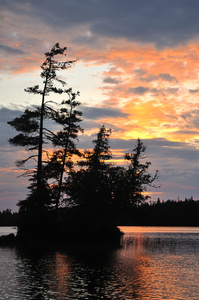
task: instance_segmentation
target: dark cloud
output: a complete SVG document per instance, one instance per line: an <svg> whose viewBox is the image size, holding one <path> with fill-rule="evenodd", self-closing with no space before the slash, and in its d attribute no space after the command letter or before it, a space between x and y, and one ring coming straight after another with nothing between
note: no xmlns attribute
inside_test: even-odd
<svg viewBox="0 0 199 300"><path fill-rule="evenodd" d="M149 74L149 75L145 77L141 77L140 80L144 82L149 82L156 81L160 79L161 79L168 82L176 83L179 81L176 78L176 77L169 75L171 74L165 73L161 73L158 75Z"/></svg>
<svg viewBox="0 0 199 300"><path fill-rule="evenodd" d="M169 94L167 95L172 94L177 94L179 90L179 88L166 88L168 89L163 89L163 93L165 94Z"/></svg>
<svg viewBox="0 0 199 300"><path fill-rule="evenodd" d="M81 110L83 114L83 118L88 119L97 120L102 118L117 117L122 117L124 118L128 116L128 114L126 113L120 112L122 111L116 108L108 107L103 108L93 107L91 107L81 106Z"/></svg>
<svg viewBox="0 0 199 300"><path fill-rule="evenodd" d="M175 1L167 0L162 1L156 0L127 0L123 1L119 0L87 0L83 1L77 0L61 0L53 1L45 0L41 1L35 0L25 1L27 0L21 0L14 2L11 0L4 1L1 4L2 8L12 10L18 14L22 13L32 18L37 18L51 26L54 29L66 27L71 28L77 25L86 25L92 34L96 37L104 37L125 38L132 41L143 43L153 43L158 47L171 47L197 39L199 36L199 20L198 16L199 4L198 0L173 0ZM82 44L82 36L80 35L79 40ZM78 36L75 41L78 42Z"/></svg>
<svg viewBox="0 0 199 300"><path fill-rule="evenodd" d="M164 73L160 73L159 75L159 79L160 78L164 80L169 82L173 82L177 83L178 81L176 78L176 77L169 75L171 74Z"/></svg>
<svg viewBox="0 0 199 300"><path fill-rule="evenodd" d="M15 109L11 109L4 107L0 107L0 123L7 123L7 121L9 121L23 113L23 110Z"/></svg>
<svg viewBox="0 0 199 300"><path fill-rule="evenodd" d="M86 34L81 36L75 36L74 39L73 37L71 41L75 44L81 45L85 45L85 44L90 46L92 49L92 45L96 44L97 46L98 44L98 38L94 36L87 36Z"/></svg>
<svg viewBox="0 0 199 300"><path fill-rule="evenodd" d="M198 109L194 109L196 110L193 110L189 112L182 114L181 116L187 124L186 128L199 128L199 111Z"/></svg>
<svg viewBox="0 0 199 300"><path fill-rule="evenodd" d="M179 135L183 134L190 135L199 135L199 132L198 131L188 130L180 130L176 131L170 134L175 135Z"/></svg>
<svg viewBox="0 0 199 300"><path fill-rule="evenodd" d="M191 89L190 88L189 93L194 94L195 94L199 92L199 89Z"/></svg>
<svg viewBox="0 0 199 300"><path fill-rule="evenodd" d="M188 2L184 0L176 0L171 2L170 0L161 1L155 0L150 1L146 0L140 1L126 1L126 5L120 1L109 1L111 4L109 19L105 19L98 22L94 22L91 27L93 31L101 35L117 37L122 37L139 42L144 42L155 43L157 47L172 46L186 42L198 37L199 24L198 17L198 12L199 4L197 0L192 0ZM99 1L102 5L103 1Z"/></svg>
<svg viewBox="0 0 199 300"><path fill-rule="evenodd" d="M7 124L7 122L12 120L16 117L19 117L22 113L22 111L18 110L14 110L3 107L1 108L0 109L0 135L1 137L0 142L0 146L4 145L8 145L8 139L15 135L16 133L16 131L12 129L10 125Z"/></svg>
<svg viewBox="0 0 199 300"><path fill-rule="evenodd" d="M141 76L145 75L146 73L147 75L147 70L146 70L142 68L134 70L134 73L136 73L136 75Z"/></svg>
<svg viewBox="0 0 199 300"><path fill-rule="evenodd" d="M24 51L20 49L11 47L4 45L0 44L0 50L2 50L6 52L6 53L15 54L24 54Z"/></svg>
<svg viewBox="0 0 199 300"><path fill-rule="evenodd" d="M24 154L21 153L21 147L17 147L9 145L8 139L15 136L16 132L11 126L7 124L7 121L10 121L17 117L21 115L23 111L15 109L9 109L1 106L0 111L0 137L1 135L0 144L0 151L1 173L0 200L0 211L9 208L15 211L17 210L16 205L18 201L24 199L27 192L26 187L29 181L21 177L17 178L21 173L19 173L15 165L15 161L20 158L22 159Z"/></svg>
<svg viewBox="0 0 199 300"><path fill-rule="evenodd" d="M163 149L173 149L177 150L182 149L195 149L194 147L190 147L187 143L181 142L170 141L164 138L156 138L152 139L141 139L141 140L147 147L147 153L151 148L151 152L154 152L154 148ZM133 146L133 148L136 143L137 139L131 139L127 140L119 139L115 139L113 141L112 140L113 148L118 149L116 148L123 149L121 148L128 149L128 151L131 151L132 150L132 146ZM199 153L197 150L198 154L199 156ZM160 151L159 149L158 152ZM123 144L123 148L122 146Z"/></svg>
<svg viewBox="0 0 199 300"><path fill-rule="evenodd" d="M103 82L106 83L113 84L117 84L121 83L121 81L115 78L111 77L108 77L104 78Z"/></svg>
<svg viewBox="0 0 199 300"><path fill-rule="evenodd" d="M134 88L130 88L128 89L128 93L140 95L143 95L149 92L150 92L150 88L141 86Z"/></svg>
<svg viewBox="0 0 199 300"><path fill-rule="evenodd" d="M140 77L139 80L145 82L152 82L158 80L158 76L157 75L150 74L150 75L145 76L147 77Z"/></svg>
<svg viewBox="0 0 199 300"><path fill-rule="evenodd" d="M147 93L151 93L155 95L168 95L175 94L180 90L177 88L169 88L163 89L151 88L142 86L138 86L140 87L130 88L128 89L128 93L138 95L143 95Z"/></svg>

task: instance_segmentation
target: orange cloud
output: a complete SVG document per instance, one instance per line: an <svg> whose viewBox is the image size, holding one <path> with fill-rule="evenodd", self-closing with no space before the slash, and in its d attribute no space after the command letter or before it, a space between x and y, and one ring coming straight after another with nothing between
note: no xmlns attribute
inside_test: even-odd
<svg viewBox="0 0 199 300"><path fill-rule="evenodd" d="M107 78L102 86L102 91L107 100L100 104L119 108L130 115L126 119L118 118L101 119L100 121L109 123L117 127L119 131L113 133L113 137L121 137L126 139L133 138L152 138L163 137L175 141L190 141L197 138L199 133L197 127L193 123L191 129L181 115L198 108L199 104L199 100L197 96L199 84L198 74L199 64L199 50L197 44L188 45L184 47L173 49L156 50L155 48L144 48L129 44L127 49L124 48L116 50L114 49L103 55L103 60L95 54L95 57L90 57L90 61L95 60L95 63L110 63L110 68L102 74L103 78Z"/></svg>

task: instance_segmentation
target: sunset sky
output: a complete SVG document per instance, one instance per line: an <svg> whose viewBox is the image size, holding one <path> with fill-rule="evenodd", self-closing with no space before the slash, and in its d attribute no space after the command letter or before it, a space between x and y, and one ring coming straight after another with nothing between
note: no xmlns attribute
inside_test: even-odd
<svg viewBox="0 0 199 300"><path fill-rule="evenodd" d="M103 124L113 129L110 142L114 160L126 165L123 161L123 154L132 150L138 137L147 145L147 160L152 162L150 170L152 174L157 168L160 172L159 189L150 189L151 200L183 199L192 197L199 200L199 16L199 0L55 0L29 0L1 0L0 5L0 88L1 92L0 103L0 128L1 132L0 147L0 211L9 207L15 211L18 200L24 199L27 192L27 179L17 176L22 173L15 165L16 159L26 156L25 150L9 145L8 139L17 133L6 123L23 112L25 108L40 104L41 98L24 92L24 88L41 84L40 67L44 59L44 53L50 50L57 41L61 47L67 46L67 60L76 59L76 63L71 69L61 72L60 75L74 91L80 91L81 110L83 114L82 128L86 131L80 137L78 147L84 149L92 146L92 142L99 127Z"/></svg>

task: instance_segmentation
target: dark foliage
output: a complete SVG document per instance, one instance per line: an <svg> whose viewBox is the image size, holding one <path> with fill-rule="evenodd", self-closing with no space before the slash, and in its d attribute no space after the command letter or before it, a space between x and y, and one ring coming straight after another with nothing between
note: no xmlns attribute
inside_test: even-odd
<svg viewBox="0 0 199 300"><path fill-rule="evenodd" d="M80 104L80 102L76 101L76 98L79 94L79 92L73 93L71 88L65 91L69 99L62 101L62 105L59 111L54 112L53 117L54 121L58 124L62 126L62 129L52 136L52 143L54 147L62 147L58 151L54 151L49 160L45 170L46 177L52 179L56 179L52 186L52 193L55 200L55 207L57 212L60 202L60 198L64 199L63 194L64 190L63 179L64 175L67 171L72 169L73 163L71 159L72 155L76 155L81 156L81 154L77 148L76 149L75 141L78 141L78 133L84 131L78 124L82 121L81 117L82 113L76 109ZM53 172L50 171L53 170ZM54 174L54 176L51 175ZM64 192L67 193L67 191Z"/></svg>
<svg viewBox="0 0 199 300"><path fill-rule="evenodd" d="M58 78L57 73L60 70L64 70L70 67L75 61L66 61L60 62L55 59L58 56L65 56L66 47L61 48L57 42L50 52L45 53L45 59L41 67L41 77L43 80L43 85L41 89L38 86L30 87L24 90L29 93L41 95L41 106L31 110L27 110L19 117L7 123L20 133L8 141L15 146L26 147L26 150L33 151L30 156L22 160L16 162L19 167L23 167L28 161L33 160L35 165L26 170L22 176L29 176L30 185L27 189L31 190L26 199L18 202L19 210L19 230L24 231L31 230L37 232L38 224L46 228L47 216L51 215L53 207L57 210L59 205L60 200L63 189L63 176L67 168L71 169L72 165L71 156L78 153L74 142L77 138L78 132L82 130L77 123L81 121L81 113L75 109L80 103L75 100L79 92L73 93L71 88L64 89L66 82ZM60 105L51 100L47 101L46 97L52 93L67 95L68 99L62 101ZM55 133L45 127L44 121L46 119L57 124L62 129ZM55 147L62 147L58 150L51 154L43 148L45 143L50 143ZM61 84L61 88L57 87L57 83Z"/></svg>
<svg viewBox="0 0 199 300"><path fill-rule="evenodd" d="M68 194L72 202L82 207L83 211L85 209L89 218L99 218L104 219L110 217L109 209L110 193L110 188L109 184L110 180L109 175L109 171L110 165L105 162L112 157L111 155L109 143L109 137L111 133L111 129L106 129L103 125L99 131L95 140L93 140L94 147L93 150L85 150L83 155L84 159L77 164L82 167L80 170L70 172L67 182L67 188Z"/></svg>
<svg viewBox="0 0 199 300"><path fill-rule="evenodd" d="M18 222L18 213L14 212L13 212L9 209L7 209L1 212L0 213L0 226L17 226Z"/></svg>
<svg viewBox="0 0 199 300"><path fill-rule="evenodd" d="M185 201L181 201L167 200L162 202L158 201L154 203L150 203L146 202L139 206L131 209L126 210L122 210L115 212L115 216L118 225L130 225L153 226L199 226L199 201L195 201L190 199L186 199Z"/></svg>
<svg viewBox="0 0 199 300"><path fill-rule="evenodd" d="M13 138L9 140L10 143L16 146L26 147L27 150L31 151L35 150L36 151L30 156L16 163L20 166L22 166L31 159L34 159L36 163L36 170L34 171L29 170L23 175L31 175L35 181L34 189L36 187L39 193L43 187L43 184L45 175L43 171L43 164L44 166L43 155L44 150L42 145L47 141L51 140L51 135L55 135L51 131L44 127L44 120L49 119L54 120L54 107L49 104L56 104L52 101L46 101L46 97L50 95L50 93L62 94L65 90L62 88L57 88L56 83L60 83L62 87L67 83L57 77L57 71L62 70L69 68L75 61L69 61L59 62L55 59L56 55L61 56L65 55L66 47L62 48L60 47L59 43L56 43L50 52L45 53L45 59L41 67L42 70L40 75L43 80L43 85L41 90L38 85L31 87L26 88L25 91L32 94L37 94L41 95L41 106L33 110L26 109L24 113L20 117L8 122L19 134Z"/></svg>
<svg viewBox="0 0 199 300"><path fill-rule="evenodd" d="M153 186L153 182L158 178L158 171L153 177L148 171L150 164L149 162L145 162L141 163L141 159L145 158L145 148L139 138L135 148L133 149L132 154L126 154L125 157L130 162L127 168L119 167L109 163L108 162L112 156L109 144L109 138L112 131L102 126L99 130L97 137L93 142L94 146L93 150L85 150L84 155L84 160L79 162L78 164L81 168L76 171L72 169L67 180L67 191L70 198L71 202L78 206L86 220L95 220L99 223L116 225L116 216L121 210L130 209L136 207L147 199L147 196L143 195L143 192L147 190L147 186Z"/></svg>

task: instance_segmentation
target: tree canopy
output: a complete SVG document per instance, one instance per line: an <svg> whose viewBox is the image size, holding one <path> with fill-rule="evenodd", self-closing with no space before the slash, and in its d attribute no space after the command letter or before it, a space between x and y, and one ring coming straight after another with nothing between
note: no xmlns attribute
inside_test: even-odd
<svg viewBox="0 0 199 300"><path fill-rule="evenodd" d="M152 176L148 170L151 163L145 160L145 154L146 148L139 138L133 152L124 154L124 159L129 162L127 167L115 165L109 162L112 158L110 146L111 129L101 126L93 142L93 149L87 149L83 151L77 148L78 136L83 130L80 125L82 114L77 108L81 105L77 100L78 92L73 92L72 88L65 89L66 82L58 77L57 72L69 68L75 61L56 61L57 56L65 56L66 47L61 48L57 42L50 52L45 53L45 59L41 67L41 77L43 81L43 87L35 86L26 88L25 92L41 95L41 106L27 110L19 117L7 123L19 133L8 141L13 145L23 147L32 154L16 163L20 168L32 159L35 163L35 168L26 170L23 176L28 176L31 183L29 187L30 192L25 200L19 200L19 228L20 232L28 231L37 232L41 227L45 231L52 229L53 222L58 222L58 213L59 207L71 205L79 208L85 212L85 218L96 218L110 223L115 210L137 206L148 198L145 194L148 187L154 186L154 181L158 179L158 170ZM48 101L46 97L53 94L61 94L64 99L59 103L53 100ZM50 121L60 128L56 131L52 131L48 125ZM75 165L73 158L74 154L81 158ZM48 143L53 150L49 152L44 146Z"/></svg>

